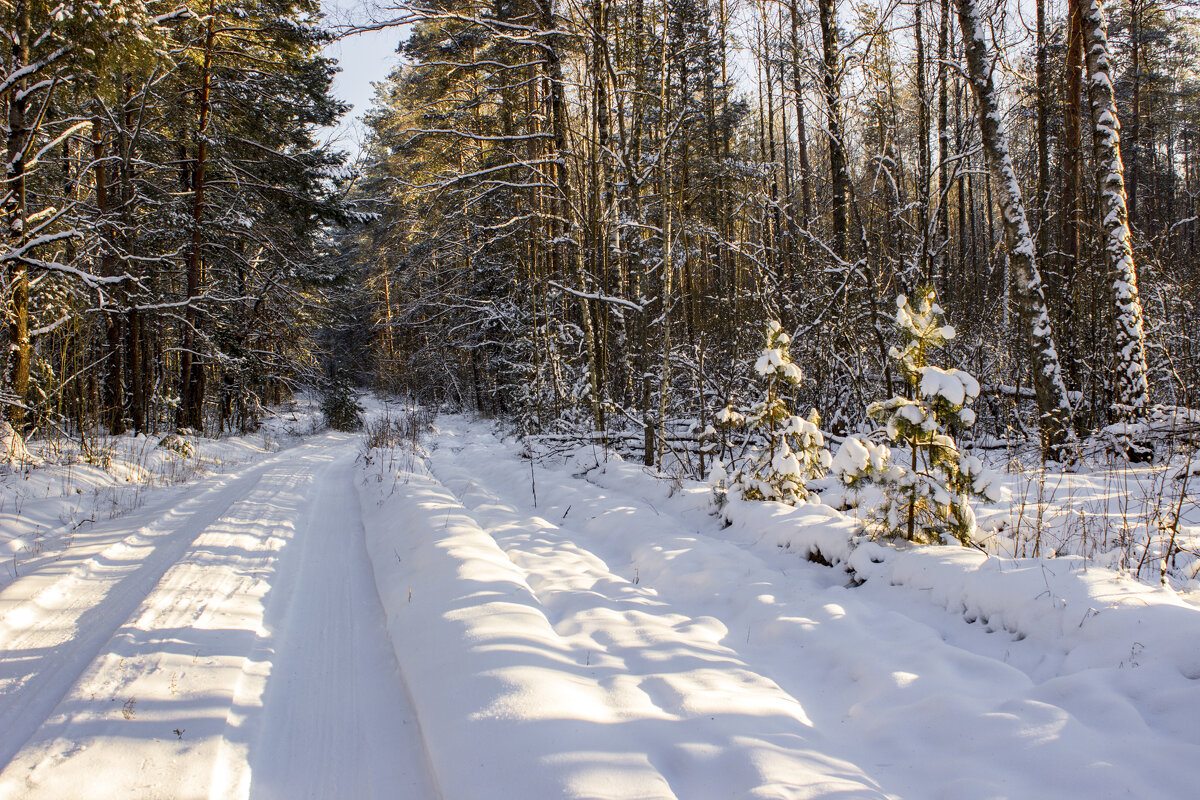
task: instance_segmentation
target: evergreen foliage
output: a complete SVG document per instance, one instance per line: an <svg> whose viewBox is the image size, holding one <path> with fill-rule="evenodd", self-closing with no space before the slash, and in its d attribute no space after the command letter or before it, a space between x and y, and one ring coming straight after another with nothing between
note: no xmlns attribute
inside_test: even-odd
<svg viewBox="0 0 1200 800"><path fill-rule="evenodd" d="M753 391L738 362L759 336L753 321L771 317L798 334L791 356L810 379L795 392L797 403L820 408L839 435L859 424L869 399L892 394L898 377L886 345L887 293L927 283L957 304L960 339L979 356L971 367L995 402L979 406L988 435L1036 430L1044 457L1069 460L1077 451L1072 428L1096 431L1108 422L1124 350L1105 272L1076 266L1101 263L1101 221L1088 218L1097 192L1090 132L1057 120L1085 106L1046 88L1070 82L1069 18L1043 2L1037 45L1037 87L1032 85L1034 43L993 37L995 7L957 1L865 10L844 27L836 3L784 3L741 14L701 0L563 6L531 0L479 6L456 0L431 6L401 1L411 35L402 45L406 61L378 86L359 198L378 218L346 238L342 250L357 269L374 333L361 358L384 385L520 418L522 428L536 433L599 432L656 466L682 455L695 473L706 467L706 441L679 442L679 430L705 431L727 399ZM1186 405L1200 386L1193 336L1199 259L1200 223L1190 205L1200 174L1183 132L1194 117L1185 87L1169 96L1161 65L1186 62L1196 27L1179 17L1171 39L1154 35L1157 0L1138 0L1136 31L1116 25L1111 65L1119 115L1136 119L1132 80L1144 105L1185 127L1141 125L1141 145L1128 148L1131 236L1147 324L1124 328L1147 338L1145 379L1151 399ZM751 54L758 77L747 95L735 78L739 46ZM1140 214L1166 233L1153 247L1138 228L1131 201L1141 181ZM1139 43L1142 63L1156 74L1131 70L1128 45Z"/></svg>
<svg viewBox="0 0 1200 800"><path fill-rule="evenodd" d="M785 396L786 391L800 387L804 376L790 358L790 337L776 320L768 324L765 346L754 365L754 371L764 384L763 397L743 416L728 405L718 416L718 422L727 428L744 426L756 443L728 475L719 461L710 477L719 486L726 486L732 495L750 500L771 500L793 505L818 499L806 486L809 480L823 476L831 461L830 452L826 449L818 412L814 408L807 419L792 413Z"/></svg>
<svg viewBox="0 0 1200 800"><path fill-rule="evenodd" d="M868 482L879 486L885 494L877 516L885 534L919 542L940 542L949 537L968 544L975 531L975 516L969 501L973 496L993 503L999 499L997 486L978 458L960 453L953 432L973 426L976 413L969 407L979 393L979 383L968 373L954 368L944 369L930 363L932 352L956 336L953 327L944 324L944 315L931 288L917 291L914 305L902 294L898 299L894 322L903 344L888 351L905 384L906 394L870 404L867 415L881 425L889 446L852 437L841 447L832 469L847 486L854 489Z"/></svg>
<svg viewBox="0 0 1200 800"><path fill-rule="evenodd" d="M713 448L704 435L727 399L761 391L741 359L759 346L758 319L775 319L796 337L788 356L808 377L782 391L797 408L819 407L838 436L862 424L867 403L907 384L886 348L887 297L925 283L955 304L959 335L981 384L980 425L989 436L1037 435L1047 458L1077 453L1074 437L1119 421L1137 439L1165 431L1200 395L1200 140L1199 25L1191 11L1152 0L1105 6L1096 1L1038 2L1038 27L1023 41L996 20L1011 5L922 0L850 15L832 1L735 7L703 0L559 3L540 0L392 2L404 61L378 85L359 176L322 137L345 107L330 95L333 65L318 0L69 0L1 2L0 129L8 171L0 197L0 410L16 429L252 430L264 403L280 399L332 360L354 380L512 418L537 435L599 437L654 465L704 474ZM1117 453L1158 458L1163 453L1128 442ZM789 436L816 438L797 422Z"/></svg>
<svg viewBox="0 0 1200 800"><path fill-rule="evenodd" d="M344 154L318 141L318 126L332 125L346 107L329 94L335 65L320 51L333 37L322 27L318 0L264 0L179 3L162 0L69 0L60 4L18 0L0 5L0 29L12 46L0 76L4 144L11 167L3 193L4 238L0 245L0 408L17 429L46 426L151 431L181 427L210 432L254 429L263 401L277 401L316 370L316 331L327 315L331 259L327 258L328 229L356 218L343 196Z"/></svg>
<svg viewBox="0 0 1200 800"><path fill-rule="evenodd" d="M340 373L323 380L320 385L320 408L328 426L338 431L353 432L361 429L363 425L363 407L359 401L356 391L348 378Z"/></svg>

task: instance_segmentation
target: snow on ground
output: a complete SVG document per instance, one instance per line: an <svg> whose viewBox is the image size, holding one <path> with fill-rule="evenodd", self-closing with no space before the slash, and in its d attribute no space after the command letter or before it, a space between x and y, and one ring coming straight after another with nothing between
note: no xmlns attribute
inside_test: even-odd
<svg viewBox="0 0 1200 800"><path fill-rule="evenodd" d="M397 649L445 797L476 797L481 786L506 786L494 796L525 797L1190 797L1195 787L1184 766L1200 755L1200 611L1175 597L1071 560L1012 560L956 548L892 549L870 544L849 550L853 521L822 507L747 506L727 530L708 514L707 489L683 481L671 497L637 467L584 452L563 468L533 468L479 425L443 418L427 470L364 486L368 541L395 643L423 637L430 647ZM810 563L801 556L813 547L842 552L864 584L852 587L845 571Z"/></svg>
<svg viewBox="0 0 1200 800"><path fill-rule="evenodd" d="M1081 467L1075 472L1051 472L1038 467L1025 467L1016 459L996 466L1007 471L999 480L1007 490L1008 503L980 507L978 517L981 526L995 532L980 537L990 552L1020 556L1079 554L1094 563L1137 574L1147 583L1158 583L1164 575L1178 591L1200 593L1200 477L1189 475L1188 460L1175 459L1153 464L1104 463ZM1167 567L1163 570L1162 557L1168 552Z"/></svg>
<svg viewBox="0 0 1200 800"><path fill-rule="evenodd" d="M1133 464L1123 461L1112 462L1105 454L1091 454L1068 472L1036 465L1037 453L967 449L983 458L1003 502L974 504L979 528L974 540L990 554L1013 557L1082 555L1089 565L1111 567L1155 586L1165 580L1172 588L1200 603L1200 477L1191 474L1200 460L1176 455L1151 464ZM869 455L850 437L835 450L831 475L815 482L824 503L848 510L851 516L862 515L882 499L878 488L871 485L857 492L838 485L832 474L852 470Z"/></svg>
<svg viewBox="0 0 1200 800"><path fill-rule="evenodd" d="M93 526L131 514L150 502L165 509L182 491L182 485L206 474L229 471L298 441L300 437L320 429L320 416L312 399L302 398L270 413L255 434L214 439L168 433L116 436L96 434L78 440L59 435L42 436L26 443L33 462L8 465L0 462L0 589L20 575L37 570L56 559ZM164 487L175 487L169 491L155 491Z"/></svg>
<svg viewBox="0 0 1200 800"><path fill-rule="evenodd" d="M0 593L0 798L123 797L687 798L1186 798L1196 794L1189 767L1200 755L1200 609L1168 590L1147 587L1081 558L1012 558L956 547L898 548L854 540L855 520L826 506L733 503L717 518L708 488L689 481L666 482L589 448L565 460L533 464L482 422L444 415L426 439L426 452L366 450L361 436L327 433L291 438L176 485L149 489L68 535L73 484L49 469L5 476L29 485L19 512L0 511L0 532L28 546L31 526L43 525L41 553L24 552Z"/></svg>
<svg viewBox="0 0 1200 800"><path fill-rule="evenodd" d="M433 797L417 725L387 636L365 549L352 477L361 437L329 432L286 444L287 448L182 486L148 491L149 501L120 517L82 527L54 557L21 562L20 575L0 591L0 797L74 798ZM55 507L61 498L50 497L41 503ZM24 510L40 508L32 498Z"/></svg>

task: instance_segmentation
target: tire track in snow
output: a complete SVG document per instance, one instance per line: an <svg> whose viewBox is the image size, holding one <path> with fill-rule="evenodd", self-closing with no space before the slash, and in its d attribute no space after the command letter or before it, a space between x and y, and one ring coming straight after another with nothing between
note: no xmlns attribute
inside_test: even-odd
<svg viewBox="0 0 1200 800"><path fill-rule="evenodd" d="M147 567L105 584L106 571L97 576L89 614L99 622L82 641L72 638L50 649L66 656L74 668L41 688L59 697L51 711L25 721L36 728L0 776L0 796L58 797L63 796L206 797L222 735L229 716L248 709L233 709L232 693L261 632L262 601L270 588L271 565L293 532L315 466L329 460L329 441L317 440L265 460L219 486L200 491L197 511L179 522L171 513L154 523Z"/></svg>
<svg viewBox="0 0 1200 800"><path fill-rule="evenodd" d="M0 765L7 764L64 696L113 635L204 530L255 489L264 474L314 446L301 445L269 457L245 469L205 481L188 491L188 496L154 520L123 536L128 520L111 521L88 534L89 546L82 543L68 551L55 570L44 569L14 581L0 595Z"/></svg>
<svg viewBox="0 0 1200 800"><path fill-rule="evenodd" d="M273 588L287 603L272 603L267 610L266 625L271 631L269 651L251 661L274 661L249 751L250 797L260 800L345 797L360 800L398 797L425 800L436 797L419 725L390 641L373 571L365 549L363 519L353 481L353 454L347 454L331 465L315 483L312 511L280 570L281 578Z"/></svg>
<svg viewBox="0 0 1200 800"><path fill-rule="evenodd" d="M264 773L252 792L257 796L340 796L332 772L354 797L379 796L411 783L415 799L433 796L424 788L419 735L398 701L404 693L392 657L363 550L361 526L349 477L358 439L332 433L259 464L186 502L197 506L172 530L173 514L156 521L157 547L146 554L158 573L137 573L95 588L92 607L104 623L86 637L62 642L61 630L42 631L73 667L25 684L24 690L54 691L58 696L26 707L27 740L0 775L0 797L108 797L235 798L250 795L256 768ZM273 791L268 767L286 778L284 793ZM33 637L47 620L44 616L24 633ZM405 762L396 745L418 753ZM417 764L411 776L402 774L406 762Z"/></svg>

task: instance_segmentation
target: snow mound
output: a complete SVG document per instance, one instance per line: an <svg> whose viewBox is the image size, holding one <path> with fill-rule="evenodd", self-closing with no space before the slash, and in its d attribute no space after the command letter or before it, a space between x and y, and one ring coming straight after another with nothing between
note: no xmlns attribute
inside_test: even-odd
<svg viewBox="0 0 1200 800"><path fill-rule="evenodd" d="M42 461L31 454L26 447L21 435L6 421L0 419L0 474L5 474L14 469L18 469L24 466L35 466Z"/></svg>
<svg viewBox="0 0 1200 800"><path fill-rule="evenodd" d="M1006 631L1019 639L1030 638L1063 653L1059 674L1099 668L1126 668L1160 662L1188 680L1200 680L1200 610L1165 589L1147 587L1108 569L1097 567L1076 556L1014 559L990 556L975 550L953 547L923 547L899 551L881 547L852 554L847 563L862 577L927 592L930 601L994 631Z"/></svg>

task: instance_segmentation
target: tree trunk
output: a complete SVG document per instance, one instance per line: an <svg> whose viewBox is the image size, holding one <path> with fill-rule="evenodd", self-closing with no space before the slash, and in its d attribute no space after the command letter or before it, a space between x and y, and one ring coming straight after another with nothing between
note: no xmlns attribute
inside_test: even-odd
<svg viewBox="0 0 1200 800"><path fill-rule="evenodd" d="M1107 280L1111 280L1112 298L1116 309L1115 332L1117 370L1113 414L1118 419L1142 417L1149 404L1144 347L1144 326L1131 240L1120 147L1120 126L1113 89L1106 21L1101 0L1085 0L1082 17L1088 79L1088 94L1092 120L1099 213Z"/></svg>
<svg viewBox="0 0 1200 800"><path fill-rule="evenodd" d="M778 267L783 250L778 183L778 162L776 146L772 66L767 35L768 27L764 4L760 40L762 49L767 55L762 59L763 73L761 78L765 80L765 85L760 79L759 96L760 114L766 113L766 128L761 133L766 136L766 157L769 173L767 188L770 208L770 231L767 243L769 264L773 274L779 275ZM681 86L687 86L686 81L681 80ZM763 102L765 96L765 109Z"/></svg>
<svg viewBox="0 0 1200 800"><path fill-rule="evenodd" d="M196 156L191 170L192 198L192 229L186 269L186 288L188 303L186 308L181 354L179 426L203 430L204 377L203 367L196 355L198 340L196 334L197 317L195 301L201 293L205 177L207 157L207 134L211 109L210 98L212 61L215 36L215 19L211 2L205 37L199 101L199 115L196 136Z"/></svg>
<svg viewBox="0 0 1200 800"><path fill-rule="evenodd" d="M947 61L949 57L949 43L950 11L949 0L941 0L941 16L938 34L938 144L939 148L938 181L939 194L937 234L935 238L935 271L937 275L936 285L942 296L951 299L948 262L950 200L949 179L950 134L948 124L949 109Z"/></svg>
<svg viewBox="0 0 1200 800"><path fill-rule="evenodd" d="M29 292L27 268L24 262L13 260L6 267L6 287L10 293L8 333L9 346L3 388L12 395L15 403L7 407L7 416L13 427L20 432L25 420L24 402L29 383L31 352L31 338L29 324ZM8 132L6 146L7 163L6 180L9 193L4 213L9 235L8 245L12 250L22 247L26 240L26 216L25 151L30 133L26 114L28 101L25 93L27 79L23 78L14 82L8 93ZM15 29L12 33L11 62L10 69L14 72L22 68L28 59L28 46L31 36L31 24L28 0L16 0L14 7Z"/></svg>
<svg viewBox="0 0 1200 800"><path fill-rule="evenodd" d="M1037 168L1036 207L1039 218L1038 233L1038 257L1045 260L1048 249L1050 227L1048 223L1049 163L1049 130L1048 126L1049 104L1049 73L1047 59L1047 41L1046 0L1037 0L1036 61L1036 102ZM1057 281L1049 280L1052 289L1057 289Z"/></svg>
<svg viewBox="0 0 1200 800"><path fill-rule="evenodd" d="M123 226L122 241L127 252L130 245L129 239L134 226L133 204L134 200L133 180L134 174L132 154L135 123L133 116L132 86L130 77L127 73L124 77L124 95L122 125L118 131L118 154L120 158L119 180L122 204L121 215ZM141 317L137 309L130 304L126 321L126 373L129 384L129 416L137 433L142 433L146 426L146 404L142 357Z"/></svg>
<svg viewBox="0 0 1200 800"><path fill-rule="evenodd" d="M849 181L844 143L842 139L839 58L836 11L836 0L818 0L819 20L822 33L824 68L823 73L824 89L828 118L827 123L832 191L832 222L835 252L843 261L848 258L847 242Z"/></svg>
<svg viewBox="0 0 1200 800"><path fill-rule="evenodd" d="M1004 222L1004 230L1008 256L1015 275L1022 321L1026 333L1032 364L1033 382L1038 404L1043 455L1054 460L1063 460L1065 446L1073 437L1070 421L1071 411L1062 377L1051 323L1046 310L1043 286L1036 262L1036 252L1019 186L1001 120L998 95L991 74L992 58L985 40L974 0L957 0L960 24L966 52L969 81L976 96L982 143L992 173L996 178Z"/></svg>
<svg viewBox="0 0 1200 800"><path fill-rule="evenodd" d="M929 210L931 173L929 140L930 126L930 111L927 93L925 39L923 20L923 10L924 0L917 0L915 5L916 83L918 110L918 174L917 178L918 230L921 238L919 261L916 271L922 280L932 285L937 277L929 271L930 236L928 214Z"/></svg>
<svg viewBox="0 0 1200 800"><path fill-rule="evenodd" d="M101 417L112 435L122 435L125 430L124 419L122 325L122 316L115 304L118 292L109 293L107 300L112 306L105 311L103 316L106 334L104 378ZM103 137L102 115L98 107L92 121L92 134L94 191L100 239L100 274L104 277L114 277L119 272L109 205L109 181Z"/></svg>
<svg viewBox="0 0 1200 800"><path fill-rule="evenodd" d="M1083 218L1083 174L1082 129L1080 114L1082 90L1083 46L1082 41L1080 0L1069 0L1069 15L1064 106L1063 187L1061 210L1063 217L1063 233L1058 273L1060 283L1058 295L1052 298L1062 346L1069 386L1077 389L1081 383L1074 323L1074 304L1073 287L1077 266L1083 254L1082 246Z"/></svg>
<svg viewBox="0 0 1200 800"><path fill-rule="evenodd" d="M803 95L803 85L801 79L799 37L799 18L796 0L789 0L791 48L791 76L797 120L797 147L799 160L801 189L803 208L803 227L807 229L812 218L811 189L811 172L808 154Z"/></svg>
<svg viewBox="0 0 1200 800"><path fill-rule="evenodd" d="M587 289L582 253L577 242L573 242L573 253L564 253L564 240L568 235L567 227L573 224L567 221L571 214L571 191L567 168L569 149L567 141L567 113L562 69L556 37L558 33L554 17L552 0L539 0L539 24L546 37L541 40L540 46L543 56L543 66L548 83L548 113L557 159L554 170L556 178L557 196L555 249L560 267L569 260L572 264L578 292L585 293ZM603 408L596 337L589 300L580 296L578 300L586 347L589 376L589 400L595 425L598 431L604 428Z"/></svg>
<svg viewBox="0 0 1200 800"><path fill-rule="evenodd" d="M1140 178L1140 132L1141 98L1142 44L1142 20L1140 0L1130 0L1130 12L1129 27L1132 82L1131 90L1130 127L1130 160L1128 188L1128 216L1131 222L1138 219L1138 186Z"/></svg>

